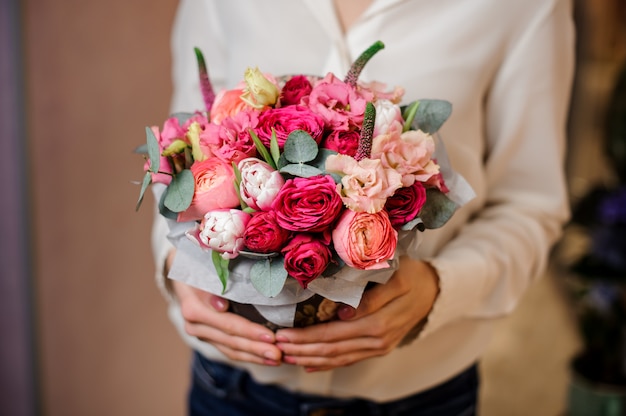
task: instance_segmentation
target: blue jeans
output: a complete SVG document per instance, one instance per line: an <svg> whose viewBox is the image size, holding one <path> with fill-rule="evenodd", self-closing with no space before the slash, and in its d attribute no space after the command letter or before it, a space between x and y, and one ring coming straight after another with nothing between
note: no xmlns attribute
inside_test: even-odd
<svg viewBox="0 0 626 416"><path fill-rule="evenodd" d="M192 383L189 395L189 416L266 416L327 416L346 415L369 416L468 416L475 415L479 380L477 366L473 366L448 381L430 389L405 398L389 402L379 403L361 399L339 399L313 395L293 393L274 385L267 385L256 383L247 372L213 361L208 360L199 354L194 353Z"/></svg>

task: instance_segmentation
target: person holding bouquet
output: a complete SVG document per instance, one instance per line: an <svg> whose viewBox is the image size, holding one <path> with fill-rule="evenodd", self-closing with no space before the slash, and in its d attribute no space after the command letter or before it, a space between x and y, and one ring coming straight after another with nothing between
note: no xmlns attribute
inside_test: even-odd
<svg viewBox="0 0 626 416"><path fill-rule="evenodd" d="M167 224L157 215L152 233L158 282L169 302L169 315L185 341L195 351L189 403L189 415L306 415L320 414L367 415L471 415L477 412L478 363L488 343L494 322L513 311L524 292L541 273L569 215L564 172L565 123L573 71L574 34L571 5L567 0L539 0L428 2L420 0L269 0L261 2L249 0L180 0L172 35L174 92L171 112L192 112L204 106L193 47L203 50L215 90L235 87L250 64L272 74L345 74L359 53L380 38L386 47L362 72L361 80L384 80L403 87L406 99L439 98L452 102L452 115L440 131L452 166L469 182L477 197L459 209L444 227L424 232L421 244L399 258L399 265L388 282L366 291L358 307L339 306L337 320L304 328L283 328L275 331L228 311L229 301L165 276L176 252L167 239Z"/></svg>

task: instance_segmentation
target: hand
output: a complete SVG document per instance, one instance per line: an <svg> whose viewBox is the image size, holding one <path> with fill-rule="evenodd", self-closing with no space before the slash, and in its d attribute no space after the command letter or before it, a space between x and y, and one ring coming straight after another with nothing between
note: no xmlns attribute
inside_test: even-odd
<svg viewBox="0 0 626 416"><path fill-rule="evenodd" d="M274 366L281 365L282 352L276 347L274 333L269 329L261 325L253 323L243 317L227 312L228 306L228 301L219 297L177 281L172 280L172 288L180 304L183 317L185 321L185 330L188 334L213 345L227 357L234 360Z"/></svg>
<svg viewBox="0 0 626 416"><path fill-rule="evenodd" d="M410 331L428 315L438 294L438 277L435 271L429 264L402 256L399 268L386 284L376 286L364 294L360 304L356 310L345 306L339 311L340 320L304 328L281 329L276 333L277 345L283 352L283 362L306 367L307 371L321 371L349 365L371 357L386 355L395 348Z"/></svg>

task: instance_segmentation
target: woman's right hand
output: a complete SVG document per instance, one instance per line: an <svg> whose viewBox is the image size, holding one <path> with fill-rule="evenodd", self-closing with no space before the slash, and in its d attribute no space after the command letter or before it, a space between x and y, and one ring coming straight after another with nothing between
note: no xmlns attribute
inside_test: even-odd
<svg viewBox="0 0 626 416"><path fill-rule="evenodd" d="M281 363L282 353L275 344L275 335L270 329L235 314L228 312L228 301L220 297L177 281L171 280L172 288L180 305L185 324L185 330L188 334L213 345L226 356L232 360L275 366Z"/></svg>

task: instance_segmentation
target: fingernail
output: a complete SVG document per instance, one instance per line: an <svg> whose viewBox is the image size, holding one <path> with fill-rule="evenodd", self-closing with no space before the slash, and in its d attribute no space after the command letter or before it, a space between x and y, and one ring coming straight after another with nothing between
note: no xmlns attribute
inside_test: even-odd
<svg viewBox="0 0 626 416"><path fill-rule="evenodd" d="M352 318L356 315L356 311L353 307L346 305L344 305L339 308L337 313L340 319L344 320L348 320Z"/></svg>
<svg viewBox="0 0 626 416"><path fill-rule="evenodd" d="M276 337L275 336L277 342L289 343L290 342L289 339L285 336L281 334L277 334Z"/></svg>
<svg viewBox="0 0 626 416"><path fill-rule="evenodd" d="M290 356L284 356L283 359L284 362L288 364L296 364L296 361L294 357Z"/></svg>
<svg viewBox="0 0 626 416"><path fill-rule="evenodd" d="M221 298L216 296L212 296L210 301L212 306L217 310L219 311L223 311L227 308L225 300Z"/></svg>
<svg viewBox="0 0 626 416"><path fill-rule="evenodd" d="M261 342L274 343L274 337L268 334L262 334L260 337Z"/></svg>
<svg viewBox="0 0 626 416"><path fill-rule="evenodd" d="M281 359L280 355L273 351L267 351L264 353L264 357L271 361L276 362Z"/></svg>

